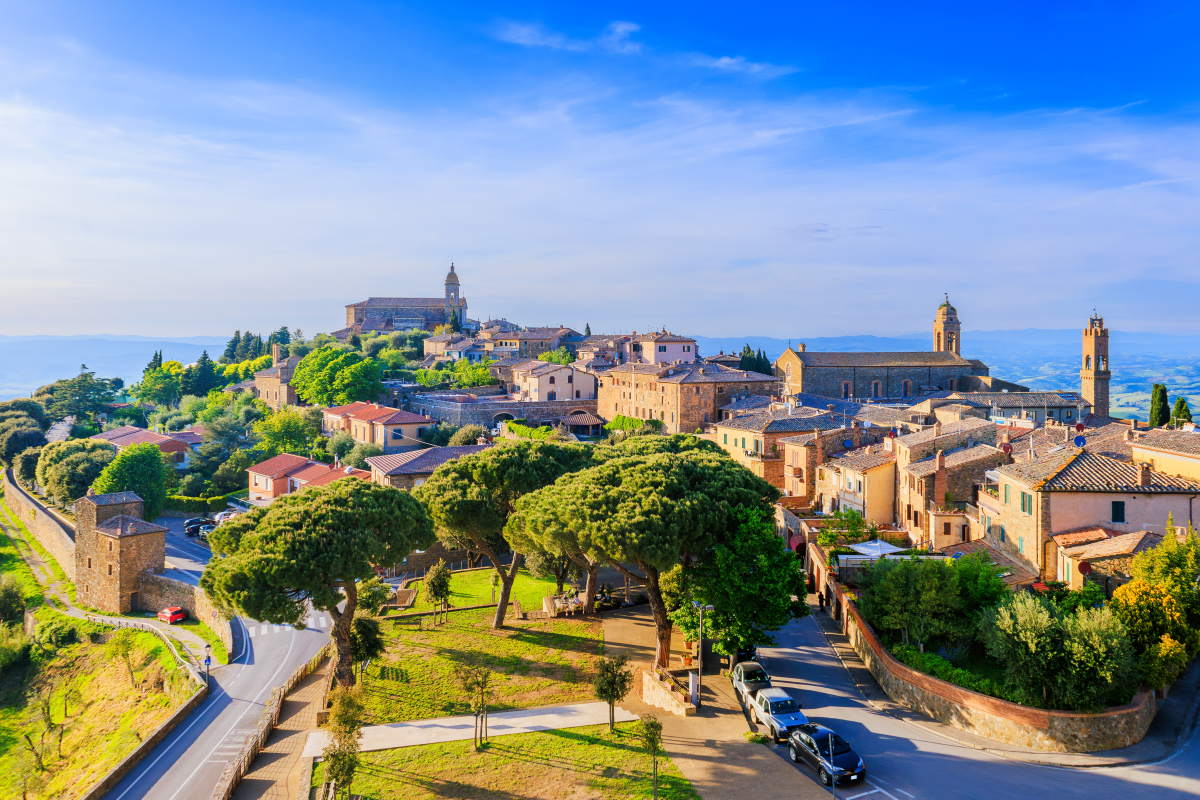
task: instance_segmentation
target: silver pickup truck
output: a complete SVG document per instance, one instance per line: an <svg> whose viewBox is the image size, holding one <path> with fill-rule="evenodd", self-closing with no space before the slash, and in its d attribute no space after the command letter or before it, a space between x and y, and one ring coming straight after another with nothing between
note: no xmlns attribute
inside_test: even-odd
<svg viewBox="0 0 1200 800"><path fill-rule="evenodd" d="M760 690L749 706L751 721L766 726L774 742L788 737L791 732L808 723L807 719L800 709L800 704L793 700L786 691L780 688L773 687Z"/></svg>

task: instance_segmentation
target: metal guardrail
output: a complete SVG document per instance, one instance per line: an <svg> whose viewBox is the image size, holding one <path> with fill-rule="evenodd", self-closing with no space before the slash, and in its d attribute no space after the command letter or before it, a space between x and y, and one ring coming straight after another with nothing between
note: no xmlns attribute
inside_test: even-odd
<svg viewBox="0 0 1200 800"><path fill-rule="evenodd" d="M192 663L189 652L187 660L181 656L175 646L174 640L157 628L139 621L108 617L85 612L85 619L115 628L130 628L142 630L153 633L165 643L180 666L186 668L189 674L196 683L203 686L206 681L200 676L198 665Z"/></svg>

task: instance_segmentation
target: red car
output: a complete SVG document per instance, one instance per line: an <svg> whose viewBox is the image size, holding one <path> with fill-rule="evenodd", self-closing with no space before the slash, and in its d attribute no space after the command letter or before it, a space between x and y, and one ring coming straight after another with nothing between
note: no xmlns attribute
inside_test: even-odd
<svg viewBox="0 0 1200 800"><path fill-rule="evenodd" d="M188 614L185 610L179 607L169 607L159 612L157 616L158 620L170 624L181 621L187 618Z"/></svg>

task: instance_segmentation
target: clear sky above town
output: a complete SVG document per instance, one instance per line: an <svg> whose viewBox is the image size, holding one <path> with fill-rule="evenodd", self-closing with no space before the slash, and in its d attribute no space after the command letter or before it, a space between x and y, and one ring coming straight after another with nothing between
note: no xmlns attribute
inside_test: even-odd
<svg viewBox="0 0 1200 800"><path fill-rule="evenodd" d="M373 296L439 296L449 262L457 263L472 315L615 331L664 326L691 334L801 336L924 331L946 291L969 329L1080 327L1095 305L1117 329L1200 334L1200 196L1200 85L1196 41L1200 9L1195 3L635 3L158 2L59 0L0 2L0 334L49 333L226 334L236 328L300 327L309 333L342 327L346 303Z"/></svg>

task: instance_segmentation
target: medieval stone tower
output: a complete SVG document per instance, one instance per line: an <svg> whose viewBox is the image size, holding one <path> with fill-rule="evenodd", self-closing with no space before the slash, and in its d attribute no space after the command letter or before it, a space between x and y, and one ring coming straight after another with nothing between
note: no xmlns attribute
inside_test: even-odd
<svg viewBox="0 0 1200 800"><path fill-rule="evenodd" d="M447 323L450 321L452 313L458 313L460 317L459 322L461 325L464 321L461 317L459 300L460 284L453 263L445 281L445 318Z"/></svg>
<svg viewBox="0 0 1200 800"><path fill-rule="evenodd" d="M1108 417L1110 411L1109 386L1111 375L1109 368L1109 332L1102 317L1095 313L1090 318L1088 328L1083 330L1082 344L1081 393L1086 400L1092 404L1092 414Z"/></svg>
<svg viewBox="0 0 1200 800"><path fill-rule="evenodd" d="M87 495L76 500L74 506L76 521L75 566L78 603L108 613L127 613L139 608L141 577L143 571L164 572L166 527L145 521L142 517L144 503L138 495L127 491L97 496L90 488Z"/></svg>
<svg viewBox="0 0 1200 800"><path fill-rule="evenodd" d="M945 351L960 355L961 341L961 325L955 308L950 304L946 294L946 301L938 308L935 318L933 329L933 351L938 352Z"/></svg>

